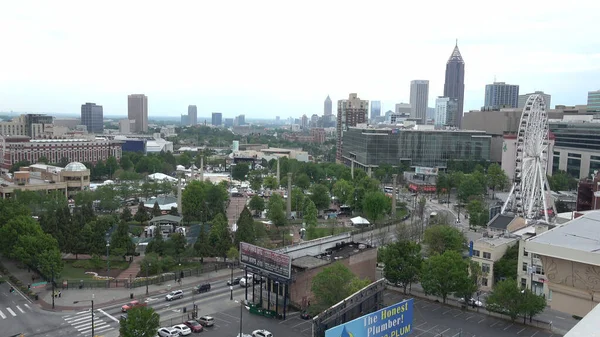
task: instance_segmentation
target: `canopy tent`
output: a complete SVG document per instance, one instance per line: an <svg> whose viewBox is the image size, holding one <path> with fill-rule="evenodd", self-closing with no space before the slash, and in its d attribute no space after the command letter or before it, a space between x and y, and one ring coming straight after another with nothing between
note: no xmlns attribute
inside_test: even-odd
<svg viewBox="0 0 600 337"><path fill-rule="evenodd" d="M359 216L359 217L352 218L351 221L353 226L362 225L368 225L371 223L366 219L364 218Z"/></svg>
<svg viewBox="0 0 600 337"><path fill-rule="evenodd" d="M164 181L166 180L171 182L175 182L178 180L175 178L162 173L155 173L148 176L148 179L155 181Z"/></svg>

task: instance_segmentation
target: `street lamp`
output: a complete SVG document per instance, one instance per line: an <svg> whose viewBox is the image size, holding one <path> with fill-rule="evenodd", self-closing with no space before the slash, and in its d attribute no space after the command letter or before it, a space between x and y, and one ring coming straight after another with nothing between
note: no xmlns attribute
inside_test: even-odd
<svg viewBox="0 0 600 337"><path fill-rule="evenodd" d="M231 269L231 273L230 290L230 300L233 300L233 271L234 267L233 264L230 264Z"/></svg>
<svg viewBox="0 0 600 337"><path fill-rule="evenodd" d="M110 270L110 257L109 253L110 243L108 240L106 245L107 259L107 278Z"/></svg>
<svg viewBox="0 0 600 337"><path fill-rule="evenodd" d="M243 327L242 321L243 317L243 310L244 304L243 300L236 300L235 302L240 304L240 318L239 335L241 337L243 337L242 327Z"/></svg>
<svg viewBox="0 0 600 337"><path fill-rule="evenodd" d="M91 300L75 301L72 303L75 304L85 302L91 302L91 309L92 323L92 327L91 334L92 332L92 337L95 336L95 330L94 317L94 294L92 294L92 298Z"/></svg>
<svg viewBox="0 0 600 337"><path fill-rule="evenodd" d="M151 263L147 263L146 268L146 295L150 294L149 293L148 288L148 271L151 265Z"/></svg>

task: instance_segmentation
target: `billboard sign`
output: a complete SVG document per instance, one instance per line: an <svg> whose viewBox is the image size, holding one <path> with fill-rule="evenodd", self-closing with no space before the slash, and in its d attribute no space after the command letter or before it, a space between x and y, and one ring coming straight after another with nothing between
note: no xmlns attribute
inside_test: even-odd
<svg viewBox="0 0 600 337"><path fill-rule="evenodd" d="M252 268L287 279L291 279L291 257L286 254L277 253L271 250L260 247L243 242L240 242L240 262Z"/></svg>
<svg viewBox="0 0 600 337"><path fill-rule="evenodd" d="M415 174L432 175L437 175L438 173L438 168L422 167L415 167Z"/></svg>
<svg viewBox="0 0 600 337"><path fill-rule="evenodd" d="M325 337L397 337L409 335L412 331L413 313L413 299L408 299L375 312L363 316L338 326L328 329L325 333Z"/></svg>

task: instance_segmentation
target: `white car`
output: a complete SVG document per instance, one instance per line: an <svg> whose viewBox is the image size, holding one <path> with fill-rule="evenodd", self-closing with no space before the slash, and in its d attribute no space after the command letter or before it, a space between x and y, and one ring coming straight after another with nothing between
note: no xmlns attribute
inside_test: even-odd
<svg viewBox="0 0 600 337"><path fill-rule="evenodd" d="M167 301L171 301L175 299L182 299L184 294L182 290L175 290L166 295L165 298Z"/></svg>
<svg viewBox="0 0 600 337"><path fill-rule="evenodd" d="M192 333L191 329L187 326L183 324L179 324L172 327L172 329L177 330L180 336L186 336L191 334Z"/></svg>
<svg viewBox="0 0 600 337"><path fill-rule="evenodd" d="M464 298L460 298L460 302L463 303L467 303L470 307L471 306L483 307L483 303L482 302L477 300L473 298L470 299L466 302Z"/></svg>
<svg viewBox="0 0 600 337"><path fill-rule="evenodd" d="M257 330L253 331L252 336L253 337L273 337L272 333L269 332L269 331L262 329Z"/></svg>
<svg viewBox="0 0 600 337"><path fill-rule="evenodd" d="M177 337L179 336L179 332L177 330L170 328L161 328L159 329L158 330L158 335L161 337Z"/></svg>

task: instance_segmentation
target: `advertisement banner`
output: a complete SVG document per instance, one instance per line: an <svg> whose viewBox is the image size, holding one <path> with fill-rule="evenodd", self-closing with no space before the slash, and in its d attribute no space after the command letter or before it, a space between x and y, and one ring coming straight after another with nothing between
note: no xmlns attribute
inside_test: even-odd
<svg viewBox="0 0 600 337"><path fill-rule="evenodd" d="M413 312L413 299L408 299L375 312L361 317L330 329L325 332L325 337L392 337L407 336L412 332Z"/></svg>
<svg viewBox="0 0 600 337"><path fill-rule="evenodd" d="M438 168L422 167L415 167L415 174L432 175L437 175L438 173Z"/></svg>
<svg viewBox="0 0 600 337"><path fill-rule="evenodd" d="M283 278L290 279L291 277L291 257L285 254L277 253L271 250L260 247L243 242L240 242L240 262L252 268L260 270L268 274L272 274Z"/></svg>

